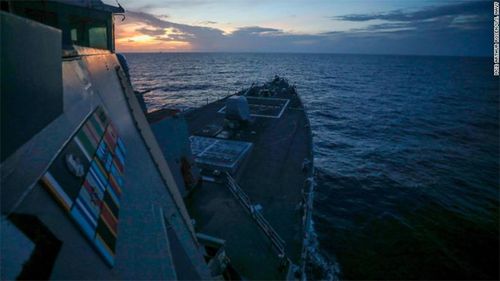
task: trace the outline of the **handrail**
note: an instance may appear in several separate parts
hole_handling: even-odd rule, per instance
[[[227,177],[227,181],[229,189],[231,192],[239,201],[251,215],[258,225],[269,239],[278,252],[280,257],[286,258],[285,247],[286,243],[285,242],[274,229],[271,225],[263,216],[259,211],[255,210],[249,198],[239,186],[231,176],[228,172],[225,172]]]

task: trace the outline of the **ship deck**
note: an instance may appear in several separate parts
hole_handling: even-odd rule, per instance
[[[304,195],[307,190],[306,179],[312,175],[312,169],[302,170],[305,158],[312,162],[312,138],[308,119],[298,95],[293,91],[279,91],[271,99],[284,99],[289,100],[283,110],[263,110],[269,117],[255,116],[252,122],[239,130],[229,139],[252,143],[252,148],[233,176],[240,187],[249,198],[253,205],[259,204],[262,208],[261,213],[286,244],[285,249],[286,256],[295,264],[299,264],[301,254],[303,237],[303,205]],[[286,279],[287,268],[280,267],[280,259],[270,240],[249,213],[231,192],[222,180],[214,181],[203,181],[202,185],[194,190],[186,200],[187,206],[191,216],[196,222],[196,231],[215,236],[226,240],[226,251],[235,269],[246,279]],[[223,108],[225,105],[225,98],[185,114],[191,135],[207,135],[207,128],[222,127],[224,120]]]

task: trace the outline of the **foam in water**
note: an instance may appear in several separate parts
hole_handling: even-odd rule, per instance
[[[314,221],[311,216],[309,227],[306,231],[307,231],[307,239],[303,242],[307,244],[306,245],[308,253],[306,264],[306,278],[310,280],[322,280],[335,281],[340,280],[341,272],[340,266],[332,254],[330,258],[326,257],[320,252],[318,238],[314,226]],[[314,198],[314,189],[311,196]]]

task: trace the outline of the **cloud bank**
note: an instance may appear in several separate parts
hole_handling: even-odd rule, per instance
[[[302,52],[325,53],[398,54],[478,56],[492,56],[492,6],[490,1],[473,1],[471,2],[461,2],[440,6],[431,6],[418,10],[409,11],[395,10],[384,13],[362,14],[353,14],[331,17],[335,21],[368,23],[366,27],[344,31],[332,31],[313,34],[298,34],[271,27],[251,26],[238,28],[230,33],[210,26],[178,24],[144,12],[127,11],[125,22],[116,22],[117,50],[125,52],[164,51],[237,52]]]

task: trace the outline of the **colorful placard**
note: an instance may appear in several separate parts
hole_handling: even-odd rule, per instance
[[[123,190],[123,176],[125,165],[126,148],[103,109],[99,107],[85,122],[57,157],[40,180],[42,184],[54,197],[57,202],[64,208],[77,224],[85,235],[94,245],[98,251],[110,265],[114,266],[115,248],[118,231],[120,200]]]

